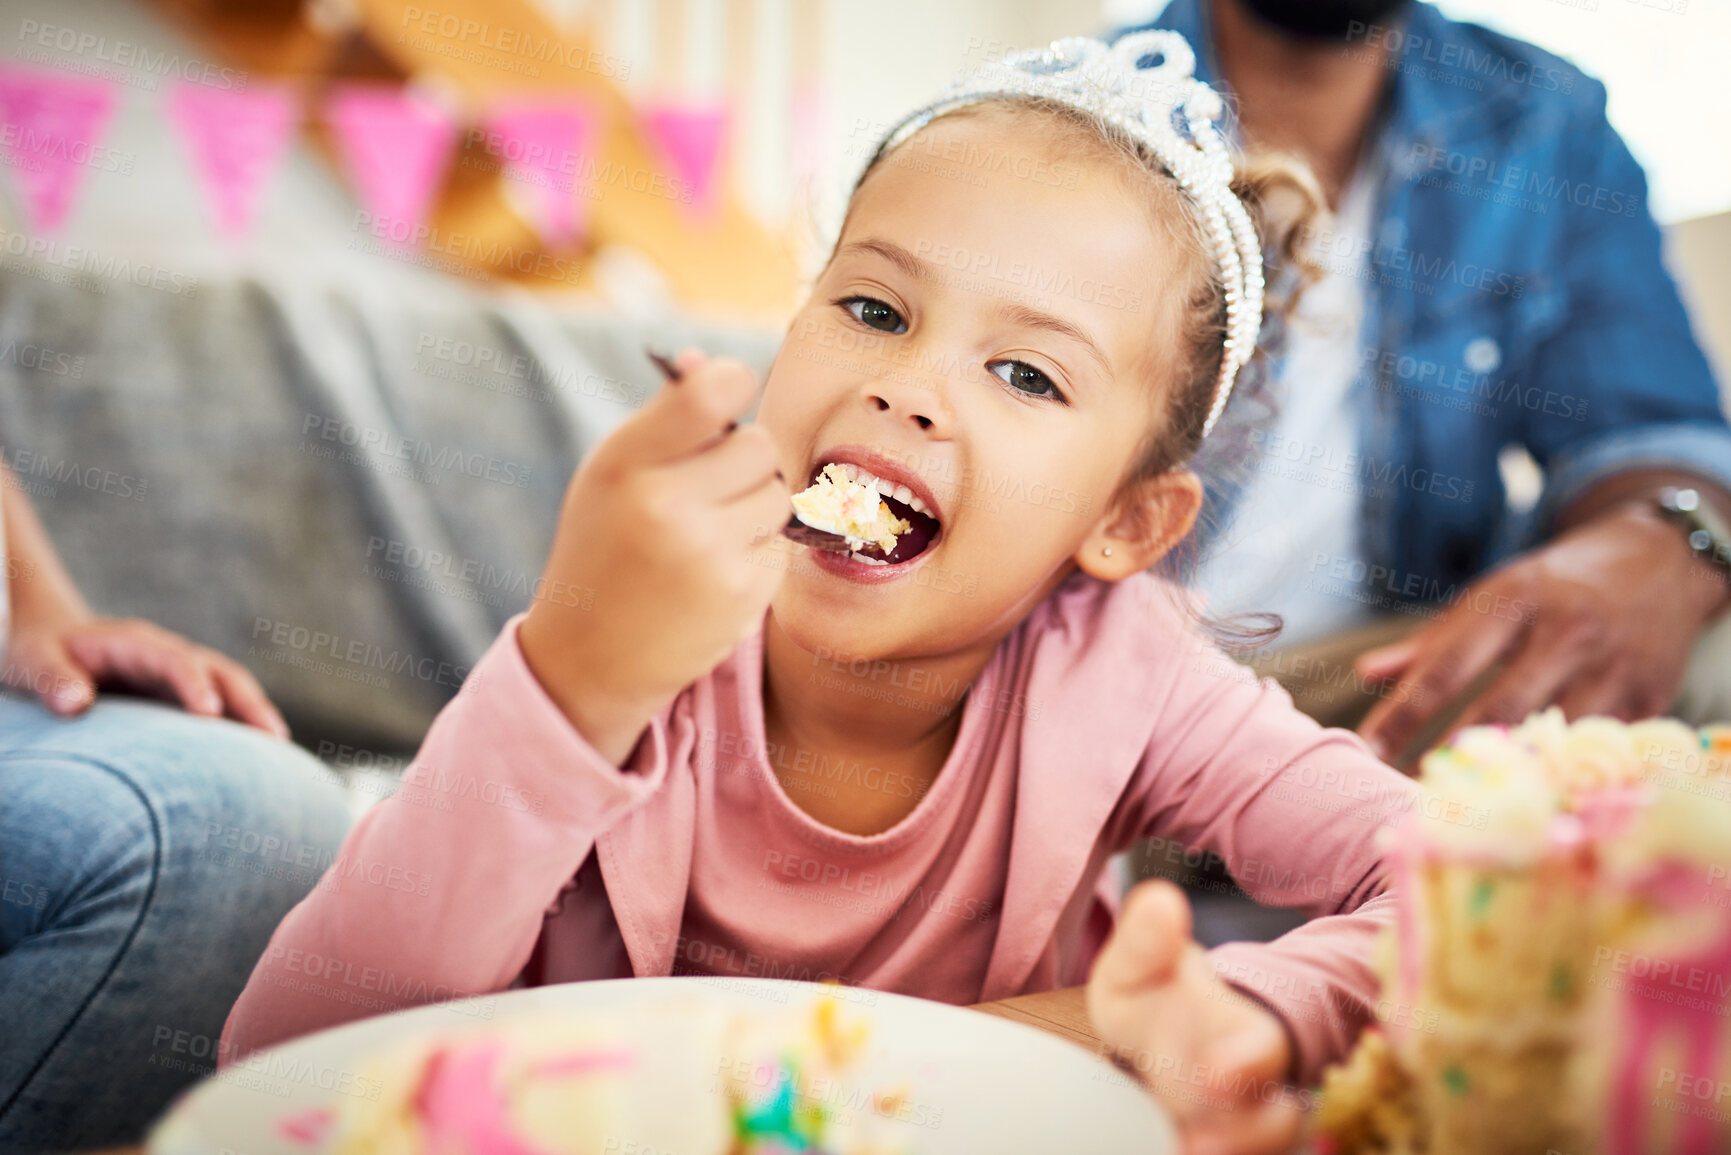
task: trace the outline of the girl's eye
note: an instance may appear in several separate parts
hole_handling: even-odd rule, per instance
[[[870,327],[893,334],[906,333],[907,325],[894,308],[881,301],[865,297],[849,297],[837,302],[857,320]]]
[[[1055,385],[1047,375],[1028,363],[1012,360],[988,362],[986,368],[1012,388],[1032,396],[1047,397],[1057,400],[1064,400]]]

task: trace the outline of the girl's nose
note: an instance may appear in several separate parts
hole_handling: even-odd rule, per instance
[[[950,383],[941,373],[920,374],[917,380],[892,379],[886,376],[873,377],[862,385],[862,396],[866,404],[876,412],[890,413],[898,422],[909,422],[920,430],[941,437],[948,436],[951,422],[949,408],[944,394]]]

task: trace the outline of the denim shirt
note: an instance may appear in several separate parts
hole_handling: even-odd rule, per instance
[[[1354,391],[1361,437],[1356,463],[1366,561],[1381,568],[1380,590],[1407,601],[1449,598],[1474,574],[1547,535],[1560,512],[1589,488],[1619,471],[1652,467],[1680,468],[1731,490],[1731,438],[1710,368],[1692,334],[1674,283],[1661,262],[1661,236],[1647,206],[1645,176],[1606,118],[1605,88],[1556,56],[1477,26],[1448,20],[1428,4],[1415,3],[1402,26],[1375,31],[1389,48],[1390,79],[1377,148],[1383,174],[1367,271],[1361,371]],[[1211,46],[1209,0],[1173,0],[1153,26],[1177,30],[1195,47],[1199,77],[1226,92]],[[1537,509],[1519,518],[1509,511],[1496,460],[1508,444],[1523,445],[1543,469],[1545,483]]]

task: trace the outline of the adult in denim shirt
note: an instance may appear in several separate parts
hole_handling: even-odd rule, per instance
[[[1378,594],[1457,603],[1413,637],[1360,658],[1361,673],[1402,679],[1410,691],[1377,704],[1360,729],[1384,757],[1400,752],[1438,712],[1499,660],[1504,666],[1459,721],[1511,721],[1555,701],[1569,714],[1652,715],[1671,706],[1697,635],[1731,600],[1726,578],[1690,552],[1683,529],[1659,513],[1653,497],[1666,485],[1690,486],[1731,519],[1731,440],[1715,383],[1661,259],[1660,234],[1648,211],[1644,175],[1606,119],[1604,87],[1557,57],[1406,0],[1172,0],[1155,25],[1180,31],[1196,48],[1200,75],[1229,94],[1248,146],[1299,153],[1335,202],[1366,154],[1380,162],[1373,245],[1364,268],[1363,366],[1354,393],[1364,561],[1387,569]],[[1509,517],[1496,460],[1509,443],[1525,446],[1545,472],[1543,495],[1529,518]],[[1520,613],[1473,612],[1495,604],[1528,606]]]

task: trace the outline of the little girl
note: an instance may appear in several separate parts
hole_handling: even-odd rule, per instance
[[[504,631],[433,725],[398,794],[365,815],[318,889],[283,921],[227,1023],[226,1058],[378,1010],[527,984],[683,973],[826,979],[965,1005],[1084,982],[1112,924],[1107,859],[1144,838],[1171,855],[1216,855],[1257,900],[1322,916],[1278,941],[1199,952],[1175,889],[1140,887],[1089,996],[1102,1034],[1166,1089],[1179,1112],[1221,1091],[1214,1070],[1311,1083],[1373,1016],[1369,942],[1390,913],[1374,837],[1411,789],[1349,732],[1321,729],[1205,642],[1171,585],[1150,573],[1192,529],[1203,495],[1189,468],[1250,353],[1261,321],[1262,267],[1248,182],[1235,192],[1215,94],[1191,78],[1190,49],[1175,33],[1149,31],[1106,46],[1078,39],[984,68],[891,132],[856,186],[834,250],[771,367],[761,395],[744,365],[685,351],[669,384],[586,460],[571,482],[538,599]],[[886,559],[822,552],[781,537],[791,498],[833,463],[875,485],[909,528]],[[1254,1130],[1269,1096],[1247,1084],[1224,1126]]]

